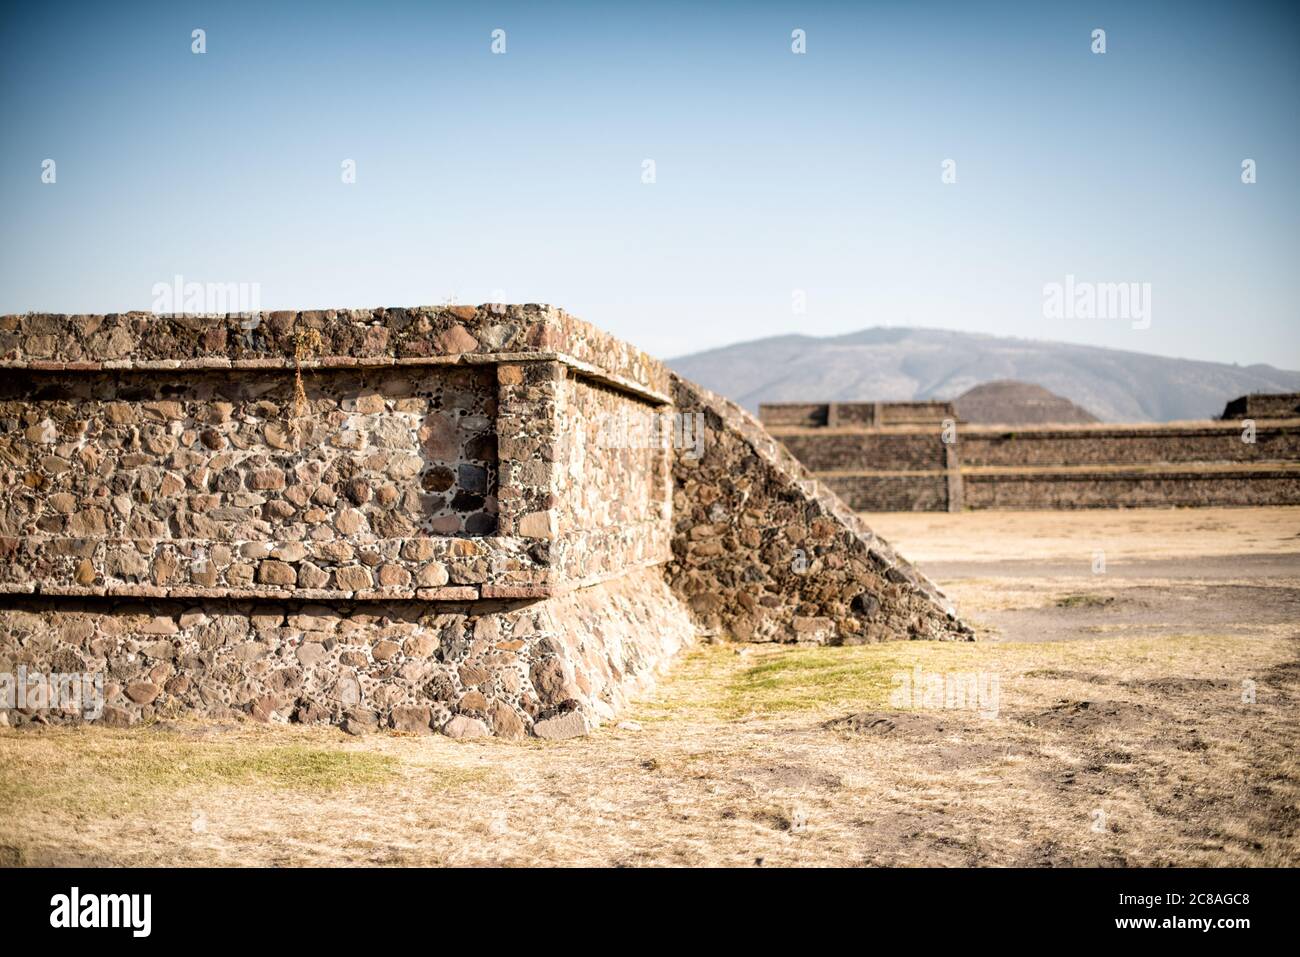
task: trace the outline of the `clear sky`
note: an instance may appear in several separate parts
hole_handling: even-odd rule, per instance
[[[0,26],[0,312],[149,309],[155,282],[258,282],[264,309],[495,301],[552,302],[664,357],[782,332],[836,334],[874,325],[923,325],[1300,369],[1300,5],[1265,3],[407,3],[267,2],[5,4]],[[1150,328],[1119,320],[1044,317],[1043,284],[1076,281],[1151,283]],[[1241,162],[1256,160],[1257,183],[1241,183]],[[193,29],[206,30],[206,54],[191,53]],[[1093,29],[1106,30],[1106,54],[1091,53]],[[793,29],[806,30],[806,54],[791,52]],[[56,183],[41,183],[43,160],[56,160]],[[941,182],[943,160],[956,161],[957,182]],[[506,53],[492,53],[492,30],[505,30]],[[345,159],[356,161],[356,183],[341,182]],[[643,183],[643,160],[655,161],[655,183]],[[793,312],[795,289],[806,297],[806,312]]]

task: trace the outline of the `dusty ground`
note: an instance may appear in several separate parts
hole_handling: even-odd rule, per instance
[[[0,732],[0,863],[183,864],[896,864],[1155,864],[1300,865],[1300,615],[1300,509],[870,516],[877,529],[939,579],[982,633],[975,644],[896,643],[854,649],[704,645],[684,659],[654,697],[588,739],[554,743],[465,742],[388,734],[353,740],[335,730],[187,723],[121,731],[98,728]],[[919,672],[986,691],[979,708],[957,709],[921,697],[919,709],[899,709],[898,690]],[[1098,541],[1106,554],[1106,572],[1091,571]]]
[[[1263,508],[1091,509],[1068,511],[977,511],[961,513],[862,513],[867,523],[911,560],[918,563],[1023,560],[1076,562],[1089,572],[1095,551],[1104,551],[1109,565],[1127,560],[1242,555],[1300,557],[1300,507]]]

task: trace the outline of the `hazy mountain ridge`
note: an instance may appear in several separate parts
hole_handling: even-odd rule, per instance
[[[756,411],[758,402],[953,399],[977,385],[1006,378],[1036,384],[1072,401],[1104,421],[1166,421],[1219,416],[1227,400],[1246,393],[1300,391],[1300,372],[1278,369],[1263,363],[1246,366],[1166,357],[1101,347],[912,327],[875,327],[844,335],[822,338],[797,334],[754,340],[667,360],[675,371]]]

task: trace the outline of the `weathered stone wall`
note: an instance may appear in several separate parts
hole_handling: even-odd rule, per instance
[[[879,426],[922,424],[940,425],[946,419],[956,419],[956,411],[953,403],[944,401],[918,401],[914,402],[891,402],[875,404],[875,424]],[[839,403],[839,424],[849,424],[853,417],[848,412],[851,404]],[[854,405],[865,406],[866,402]]]
[[[1019,429],[963,425],[945,437],[942,428],[775,427],[772,433],[852,508],[859,511],[956,510],[963,508],[1033,508],[1300,504],[1300,419],[1261,421],[1248,433],[1242,425],[1215,422],[1120,426],[1082,425]]]
[[[776,432],[785,447],[809,469],[818,473],[861,470],[867,462],[873,470],[885,472],[896,471],[943,470],[946,462],[946,445],[941,441],[939,428],[932,431],[871,431],[846,429],[782,431]]]
[[[119,725],[191,711],[212,715],[243,714],[260,720],[349,723],[353,731],[385,726],[420,733],[442,730],[457,736],[492,734],[508,737],[581,733],[620,710],[629,696],[647,687],[692,633],[691,624],[655,569],[647,569],[545,601],[452,603],[347,601],[324,604],[209,599],[201,601],[18,596],[0,610],[0,672],[58,673],[101,672],[105,674],[105,721]]]
[[[669,525],[671,510],[670,449],[661,442],[651,443],[643,428],[661,414],[662,407],[576,373],[563,380],[556,484],[560,523],[583,548],[567,548],[561,559],[567,575],[574,580],[589,580],[621,571],[627,567],[649,563],[659,564],[670,558]]]
[[[941,425],[945,420],[957,418],[954,403],[942,401],[900,401],[890,402],[769,403],[759,404],[759,420],[766,428],[787,428],[850,427],[867,428],[897,425]]]
[[[58,535],[159,540],[197,538],[221,541],[285,538],[324,540],[361,533],[378,538],[403,538],[418,534],[490,534],[496,530],[496,376],[489,366],[390,371],[318,370],[304,378],[302,394],[296,395],[295,380],[282,372],[250,372],[235,379],[224,373],[13,373],[0,380],[0,482],[16,491],[0,513],[0,536]]]
[[[32,314],[0,316],[0,368],[83,371],[105,369],[308,368],[358,364],[378,367],[411,364],[559,360],[590,375],[663,397],[666,393],[669,371],[659,361],[559,309],[544,304],[461,306],[267,312],[251,316],[160,316],[142,312],[99,315]]]
[[[762,403],[760,407],[760,421],[768,430],[780,427],[809,428],[825,427],[828,423],[829,403]]]
[[[418,589],[476,586],[486,581],[485,557],[491,552],[539,574],[541,567],[518,542],[466,543],[462,536],[489,536],[497,530],[496,370],[485,365],[386,369],[315,369],[304,375],[300,392],[294,376],[283,370],[197,371],[42,372],[16,369],[0,385],[0,480],[13,490],[0,510],[0,553],[14,559],[0,570],[0,589],[129,594],[139,585],[224,595],[231,593],[365,594],[374,591],[414,597]],[[451,599],[479,597],[475,589],[442,595]]]
[[[650,522],[561,527],[560,450],[567,374],[656,408],[667,375],[659,363],[548,306],[470,308],[273,313],[256,319],[140,316],[0,316],[0,365],[11,367],[0,425],[0,467],[22,492],[0,514],[0,554],[13,560],[0,571],[0,591],[80,594],[162,594],[178,588],[191,595],[467,599],[540,596],[668,557],[667,517]],[[641,463],[614,457],[606,470],[629,467],[605,484],[641,482]]]
[[[1236,398],[1227,403],[1221,418],[1228,420],[1283,418],[1289,419],[1300,418],[1300,393],[1278,393],[1274,394],[1253,394]]]
[[[949,485],[946,472],[933,471],[923,472],[918,471],[875,474],[822,476],[821,480],[852,508],[863,511],[948,511]]]
[[[674,561],[668,567],[669,580],[705,630],[753,641],[805,641],[852,644],[898,638],[966,639],[972,634],[954,615],[950,603],[927,578],[899,557],[740,407],[685,380],[673,377],[673,404],[683,413],[703,412],[707,423],[705,450],[701,457],[675,456]]]
[[[1147,471],[1138,470],[992,473],[967,472],[962,475],[967,506],[973,508],[1024,509],[1042,508],[1063,509],[1107,507],[1178,507],[1300,505],[1300,469],[1274,470],[1265,468],[1253,470]]]
[[[1135,427],[1124,428],[1083,426],[1062,429],[982,430],[970,426],[959,431],[962,466],[988,467],[1119,465],[1164,463],[1300,461],[1300,426],[1258,426],[1253,443],[1243,442],[1243,430],[1238,426],[1207,423],[1195,426]]]

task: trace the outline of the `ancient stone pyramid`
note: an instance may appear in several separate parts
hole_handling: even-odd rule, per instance
[[[115,724],[182,712],[341,724],[356,732],[383,725],[420,733],[557,737],[583,733],[614,714],[701,631],[742,640],[854,643],[906,638],[969,639],[942,593],[873,534],[737,406],[671,375],[661,363],[553,307],[485,306],[261,313],[252,316],[32,315],[0,317],[0,478],[8,489],[0,517],[0,672],[22,670],[48,696],[64,675],[103,675],[105,708],[95,719]],[[30,694],[16,721],[39,714]]]

